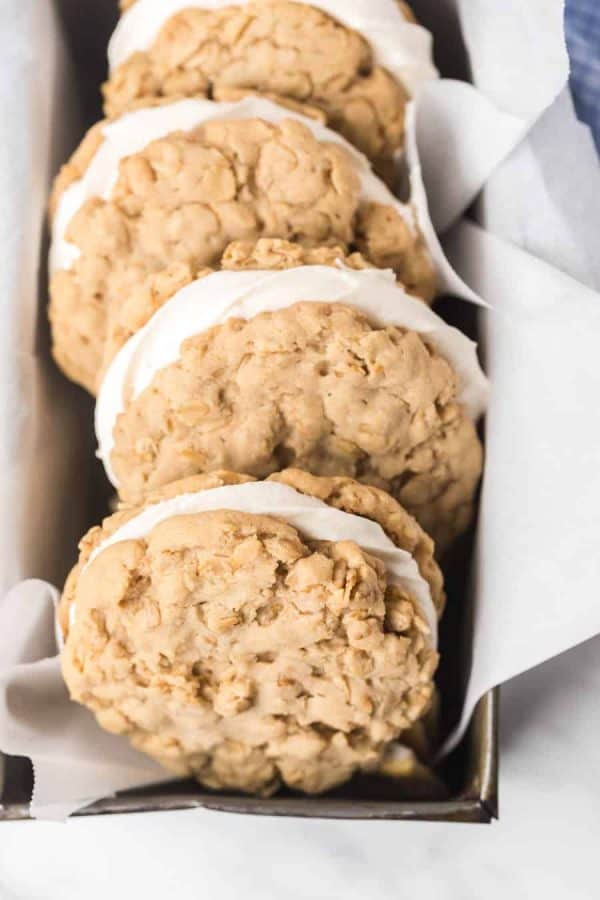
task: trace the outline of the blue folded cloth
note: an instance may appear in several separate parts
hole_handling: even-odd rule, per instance
[[[571,73],[570,82],[578,117],[589,125],[593,133],[597,148],[600,152],[600,0],[567,0],[565,18],[567,44],[571,65]]]

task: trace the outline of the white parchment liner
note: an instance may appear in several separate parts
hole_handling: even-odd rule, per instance
[[[417,15],[423,9],[440,42],[446,41],[447,25],[457,10],[477,89],[460,82],[431,82],[420,90],[416,137],[437,227],[444,229],[457,220],[485,183],[482,206],[486,224],[548,261],[544,262],[476,228],[459,224],[448,236],[444,246],[465,280],[495,307],[484,328],[494,389],[487,424],[487,462],[475,573],[476,599],[471,680],[465,716],[482,691],[600,632],[597,553],[600,501],[596,405],[600,390],[597,355],[600,338],[600,296],[559,270],[587,278],[597,253],[597,223],[587,201],[598,180],[597,159],[585,151],[566,96],[553,102],[568,80],[562,0],[528,3],[517,0],[414,0]],[[0,561],[3,590],[38,571],[39,562],[60,533],[63,520],[49,476],[44,442],[32,440],[42,427],[38,396],[23,373],[40,361],[33,354],[38,285],[30,245],[19,238],[42,221],[49,174],[23,150],[34,148],[41,157],[49,153],[52,134],[63,133],[65,104],[49,130],[50,94],[63,97],[64,85],[51,63],[62,52],[55,27],[48,23],[51,0],[5,0],[0,38],[0,83],[6,120],[13,124],[0,148],[0,184],[5,203],[0,245],[4,313],[2,338],[14,352],[0,355],[0,398],[4,410],[19,412],[19,434],[5,428],[0,439],[3,530]],[[42,582],[25,582],[0,601],[0,748],[8,753],[33,756],[36,779],[32,810],[37,816],[62,817],[101,795],[165,778],[158,766],[130,749],[127,742],[101,731],[88,711],[67,701],[56,658],[52,628],[54,590]],[[56,427],[45,439],[64,459],[72,444],[73,432]],[[47,406],[55,419],[63,404],[42,367],[39,376]],[[74,508],[79,500],[78,463],[72,483],[59,485]],[[501,162],[543,112],[551,131],[541,122],[506,163]],[[38,512],[42,504],[56,527],[40,532]],[[22,177],[28,170],[39,176],[33,186]],[[529,212],[526,223],[518,218],[525,207]]]

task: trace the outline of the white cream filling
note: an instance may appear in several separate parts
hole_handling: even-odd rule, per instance
[[[348,304],[362,311],[376,328],[395,325],[413,330],[427,338],[453,366],[459,378],[459,399],[475,420],[482,413],[487,401],[488,384],[477,359],[476,345],[458,330],[449,326],[421,301],[410,296],[396,283],[393,272],[374,269],[356,271],[341,266],[337,268],[324,266],[306,266],[280,271],[221,271],[213,273],[186,286],[157,311],[145,326],[122,347],[108,368],[99,393],[96,409],[96,431],[99,447],[98,453],[114,486],[119,484],[111,464],[114,430],[119,414],[150,385],[158,371],[177,361],[183,341],[231,318],[250,319],[262,312],[283,309],[297,302],[335,302]]]
[[[422,26],[406,21],[400,11],[395,0],[312,0],[308,5],[321,9],[347,27],[361,34],[370,45],[376,63],[382,66],[414,96],[421,85],[439,76],[432,57],[432,34]],[[134,53],[150,49],[162,28],[170,18],[183,9],[198,8],[209,10],[230,6],[242,6],[247,0],[167,0],[139,0],[122,17],[109,43],[109,61],[111,73]]]
[[[287,522],[298,530],[302,536],[312,540],[336,542],[347,540],[354,542],[369,554],[378,558],[384,563],[389,582],[397,585],[413,597],[424,620],[428,625],[432,647],[437,648],[437,617],[429,585],[421,575],[414,559],[408,552],[397,547],[378,524],[369,519],[333,508],[318,499],[304,495],[286,485],[270,482],[257,482],[221,487],[195,493],[183,494],[150,506],[126,523],[95,549],[83,570],[82,576],[97,557],[112,545],[125,541],[145,539],[157,525],[173,517],[193,515],[213,510],[230,510],[257,515],[270,515]],[[68,611],[72,626],[76,619],[75,602]]]
[[[83,177],[69,186],[60,199],[53,224],[49,266],[51,272],[71,268],[80,255],[80,250],[65,239],[68,227],[74,216],[91,197],[99,197],[108,200],[118,179],[120,162],[126,157],[139,152],[152,142],[177,131],[189,132],[210,120],[243,120],[257,118],[276,124],[291,118],[303,122],[311,131],[319,142],[333,142],[343,147],[350,154],[361,182],[362,199],[394,207],[414,233],[420,223],[421,211],[399,201],[373,172],[367,159],[343,138],[320,123],[263,98],[249,97],[235,103],[218,103],[208,100],[186,100],[154,108],[137,110],[103,126],[104,141],[92,159]]]

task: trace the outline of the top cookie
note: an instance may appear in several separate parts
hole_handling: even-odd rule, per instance
[[[160,273],[151,276],[125,298],[123,304],[113,305],[108,312],[102,365],[98,374],[97,385],[99,389],[108,367],[121,347],[147,323],[157,311],[183,288],[211,274],[215,269],[207,268],[195,273],[187,263],[173,263]],[[258,241],[233,241],[226,249],[216,267],[219,271],[236,272],[260,271],[265,273],[303,267],[324,266],[335,268],[342,264],[347,269],[360,270],[370,267],[360,253],[346,254],[341,246],[307,247],[280,239],[263,238]],[[84,365],[87,352],[81,361]],[[215,296],[213,301],[218,302],[219,297]]]
[[[279,101],[299,103],[320,110],[329,125],[362,150],[385,178],[392,179],[394,154],[403,146],[405,105],[418,82],[435,77],[429,35],[415,23],[408,7],[393,0],[378,0],[359,9],[335,0],[311,4],[277,0],[229,3],[175,2],[158,7],[152,0],[140,0],[129,4],[111,44],[112,75],[104,88],[106,114],[112,116],[159,98],[210,97],[220,100],[237,99],[241,92],[258,93]]]
[[[359,250],[372,265],[393,268],[409,291],[429,299],[435,294],[436,273],[411,207],[399,204],[341,138],[327,139],[331,133],[268,102],[252,100],[236,104],[214,104],[208,101],[189,101],[134,113],[113,124],[96,126],[57,179],[51,205],[54,212],[50,319],[53,327],[53,351],[59,364],[71,378],[93,391],[101,364],[110,308],[123,302],[152,275],[158,275],[174,263],[186,265],[194,275],[205,267],[217,264],[230,241],[271,237],[292,240],[304,246],[339,245],[344,253]]]
[[[211,787],[269,793],[281,783],[314,794],[347,780],[355,770],[376,768],[390,743],[426,711],[433,695],[433,675],[437,664],[435,613],[430,599],[442,597],[440,573],[431,556],[431,542],[395,502],[370,488],[344,481],[312,479],[291,471],[280,476],[287,484],[253,484],[224,472],[172,485],[144,507],[113,516],[84,540],[79,564],[70,577],[63,600],[70,622],[61,665],[72,698],[92,708],[103,728],[128,736],[133,744],[179,775],[192,775]],[[389,524],[391,541],[371,520],[380,516]]]
[[[142,292],[131,310],[125,303],[118,336],[130,335],[104,374],[96,411],[97,452],[121,498],[138,503],[148,491],[194,473],[226,468],[263,477],[287,464],[319,474],[349,475],[391,491],[435,539],[441,554],[469,524],[483,457],[474,424],[486,404],[487,386],[472,343],[419,301],[402,292],[390,272],[307,265],[275,271],[219,271],[192,282],[169,298],[163,289],[156,298],[151,290]],[[285,243],[261,241],[254,250],[262,260],[274,254],[259,252],[263,245]],[[230,255],[245,261],[250,250],[237,247]],[[132,335],[136,317],[147,322]]]

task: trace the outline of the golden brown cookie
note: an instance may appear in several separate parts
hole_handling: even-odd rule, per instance
[[[320,475],[344,475],[389,491],[414,515],[435,540],[440,554],[469,526],[482,464],[482,449],[472,420],[460,402],[458,374],[442,353],[416,332],[402,327],[375,327],[359,309],[340,303],[302,302],[248,319],[234,318],[188,339],[181,346],[178,359],[156,372],[145,389],[131,397],[114,423],[109,462],[122,498],[138,503],[147,492],[185,476],[225,468],[263,478],[289,465]],[[113,391],[108,382],[102,392]]]
[[[362,252],[371,265],[392,267],[409,291],[430,300],[435,293],[436,276],[431,258],[408,206],[405,215],[391,197],[389,206],[364,195],[360,162],[342,145],[319,140],[304,122],[287,117],[278,123],[257,119],[213,119],[189,132],[174,132],[121,159],[113,186],[109,173],[102,176],[112,186],[106,199],[92,191],[70,217],[70,204],[92,162],[99,163],[101,128],[96,127],[58,178],[51,205],[55,212],[50,312],[55,360],[69,377],[93,392],[103,360],[109,317],[152,277],[194,277],[205,268],[217,266],[228,244],[235,240],[254,241],[263,237],[287,239],[306,247],[339,246],[344,253]],[[166,108],[138,113],[145,118]]]
[[[405,108],[410,92],[385,67],[377,63],[373,48],[364,36],[316,6],[287,0],[256,0],[252,2],[205,9],[194,7],[183,8],[167,18],[149,47],[134,53],[120,63],[104,87],[106,113],[110,116],[119,115],[141,103],[152,102],[158,98],[205,97],[226,101],[240,91],[253,92],[276,99],[321,109],[329,126],[342,134],[369,157],[382,176],[392,180],[394,171],[393,156],[403,145]],[[404,3],[397,8],[398,23],[415,20]]]
[[[102,363],[96,382],[99,388],[107,368],[120,348],[149,321],[156,311],[184,287],[215,270],[208,268],[195,273],[186,263],[173,263],[163,271],[148,278],[143,284],[131,291],[123,303],[114,305],[109,312]],[[258,241],[233,241],[226,249],[218,265],[221,271],[275,271],[307,266],[323,266],[336,267],[341,263],[348,268],[359,270],[370,267],[363,256],[358,253],[347,255],[342,247],[307,247],[278,239],[263,238]]]
[[[395,517],[400,548],[420,547],[420,578],[402,582],[376,553],[345,537],[346,521],[335,520],[339,537],[324,540],[309,537],[296,525],[278,493],[274,499],[269,485],[244,485],[269,495],[269,511],[256,513],[223,506],[222,492],[212,501],[204,490],[249,480],[226,473],[183,481],[148,499],[146,507],[117,513],[82,540],[80,561],[68,580],[61,609],[67,634],[62,660],[63,673],[72,698],[89,707],[106,730],[128,736],[134,746],[150,755],[178,776],[193,776],[210,787],[269,794],[282,783],[311,794],[339,785],[357,771],[375,771],[385,758],[389,743],[415,722],[430,704],[437,658],[430,622],[419,598],[428,581],[440,604],[441,577],[432,559],[430,541],[398,506]],[[364,494],[368,517],[378,518],[369,488],[345,485],[347,507],[360,516]],[[313,478],[317,492],[332,495],[332,484],[321,489]],[[197,497],[205,508],[192,512]]]
[[[417,563],[420,572],[430,586],[432,597],[437,612],[441,617],[445,600],[442,575],[434,556],[432,540],[400,503],[384,490],[358,482],[348,477],[329,477],[317,476],[298,469],[289,468],[270,476],[269,480],[287,485],[300,493],[321,500],[330,506],[348,513],[363,516],[378,523],[396,545],[410,553]]]

